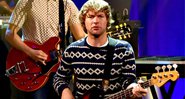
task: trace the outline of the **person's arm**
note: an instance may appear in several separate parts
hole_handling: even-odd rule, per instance
[[[76,40],[78,40],[86,36],[86,34],[83,29],[80,23],[75,23],[77,24],[72,24],[70,27],[70,29],[72,33]]]
[[[3,1],[0,1],[0,6],[1,6],[7,10],[7,11],[12,12],[13,10],[14,9],[10,7],[5,0],[1,0]]]
[[[68,1],[70,2],[68,5],[70,9],[70,14],[69,23],[70,29],[72,33],[76,40],[80,39],[86,36],[86,33],[85,33],[79,20],[79,11],[76,6],[72,1]]]
[[[123,86],[125,90],[131,83],[137,83],[136,80],[136,69],[135,58],[133,49],[131,45],[127,42],[125,42],[124,49],[126,50],[122,50],[125,52],[123,52],[124,56],[123,61],[123,67],[121,68],[124,68],[122,73],[124,78],[124,83],[123,83],[124,85]]]
[[[13,11],[9,20],[9,26],[8,26],[6,31],[5,38],[11,46],[23,52],[29,56],[35,61],[38,62],[42,62],[40,63],[45,64],[45,60],[47,59],[47,55],[42,51],[40,50],[36,50],[31,48],[24,43],[21,38],[18,34],[18,30],[19,32],[21,27],[22,28],[27,18],[27,10],[25,10],[25,6],[30,2],[23,0],[19,0],[19,1],[16,5],[16,6]]]
[[[128,74],[124,76],[127,76],[127,81],[130,81],[126,84],[125,88],[127,85],[127,89],[132,87],[133,88],[132,91],[133,95],[129,97],[134,99],[137,98],[141,98],[141,97],[146,95],[147,94],[147,90],[142,88],[139,83],[143,83],[142,82],[140,79],[137,83],[136,78],[136,68],[135,59],[134,52],[132,47],[128,42],[126,53],[127,51],[127,55],[125,57],[125,65],[127,65],[126,67],[129,69],[125,70],[129,73]]]
[[[26,45],[22,40],[18,34],[18,32],[20,29],[20,28],[12,24],[8,24],[10,25],[8,26],[6,31],[5,38],[11,46],[19,50],[20,50],[25,53],[29,56],[34,60],[37,62],[42,62],[40,63],[45,64],[45,61],[43,60],[47,60],[47,53],[46,55],[43,51],[39,50],[35,50]]]
[[[58,95],[61,96],[61,99],[74,99],[74,97],[71,90],[69,86],[70,82],[70,81],[72,78],[72,74],[71,65],[69,61],[68,62],[69,58],[68,56],[68,58],[64,56],[66,55],[64,54],[63,55],[61,60],[61,64],[58,69],[53,79],[53,86]],[[66,53],[66,49],[65,51],[63,53]],[[69,49],[68,47],[67,49]]]

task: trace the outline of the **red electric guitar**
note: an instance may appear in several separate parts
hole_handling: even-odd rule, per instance
[[[172,66],[171,65],[167,65],[168,70],[169,69],[166,73],[165,70],[166,66],[162,66],[162,68],[163,72],[159,72],[160,69],[160,67],[156,67],[156,69],[158,72],[153,74],[152,75],[151,79],[140,84],[142,86],[140,87],[146,88],[151,87],[149,86],[156,85],[158,87],[160,87],[166,83],[166,82],[170,80],[174,81],[178,79],[179,77],[179,73],[176,71],[177,65],[175,64],[173,65],[174,69],[175,70],[171,71]],[[83,95],[82,99],[120,99],[130,97],[132,94],[132,88],[124,90],[112,95],[105,97],[104,96],[102,90],[97,88],[93,88],[93,89],[87,92]]]
[[[49,77],[49,76],[52,72],[56,72],[57,69],[60,63],[60,52],[57,48],[58,43],[59,45],[60,39],[59,37],[53,37],[51,38],[41,45],[36,44],[36,43],[28,41],[24,41],[25,44],[34,49],[42,50],[43,51],[48,55],[48,59],[46,61],[46,65],[42,65],[41,63],[36,62],[33,60],[23,52],[14,48],[11,49],[7,57],[6,66],[6,75],[8,76],[15,87],[23,91],[29,92],[34,91],[42,87],[47,81]]]

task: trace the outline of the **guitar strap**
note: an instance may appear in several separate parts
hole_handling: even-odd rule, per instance
[[[109,43],[107,49],[108,47],[108,49],[106,57],[105,65],[106,67],[104,71],[104,74],[102,82],[103,90],[106,91],[108,89],[110,76],[110,71],[112,67],[113,56],[116,43],[116,41],[109,37]]]
[[[65,37],[65,17],[64,4],[63,0],[59,0],[59,36],[62,41],[60,44],[60,50],[61,48],[63,52],[65,48],[65,40],[66,42]]]

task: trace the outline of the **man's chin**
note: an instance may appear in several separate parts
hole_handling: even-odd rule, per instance
[[[94,33],[94,34],[91,35],[94,36],[96,38],[97,38],[101,35],[99,34]]]

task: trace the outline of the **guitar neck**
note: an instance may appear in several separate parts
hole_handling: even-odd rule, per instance
[[[107,97],[104,99],[120,99],[122,96],[122,98],[125,97],[129,97],[133,94],[132,91],[133,88],[129,88],[129,89],[124,90],[117,93],[113,95]],[[151,82],[151,78],[150,80],[148,80],[140,84],[143,89],[144,87],[144,89],[149,87],[153,85]]]
[[[169,80],[175,81],[176,80],[179,78],[179,74],[177,70],[176,72],[177,65],[175,64],[173,64],[173,66],[174,70],[172,72],[171,70],[172,66],[171,65],[163,66],[162,67],[163,72],[159,72],[160,68],[159,65],[157,68],[156,66],[157,73],[152,74],[152,75],[151,79],[148,80],[142,83],[140,83],[141,87],[145,89],[146,88],[151,87],[149,86],[156,85],[157,87],[161,87],[163,85]],[[120,99],[122,97],[129,97],[133,95],[132,90],[134,88],[129,88],[131,89],[127,89],[119,92],[115,94],[109,96],[104,99]],[[167,67],[169,71],[165,72],[165,68]]]

